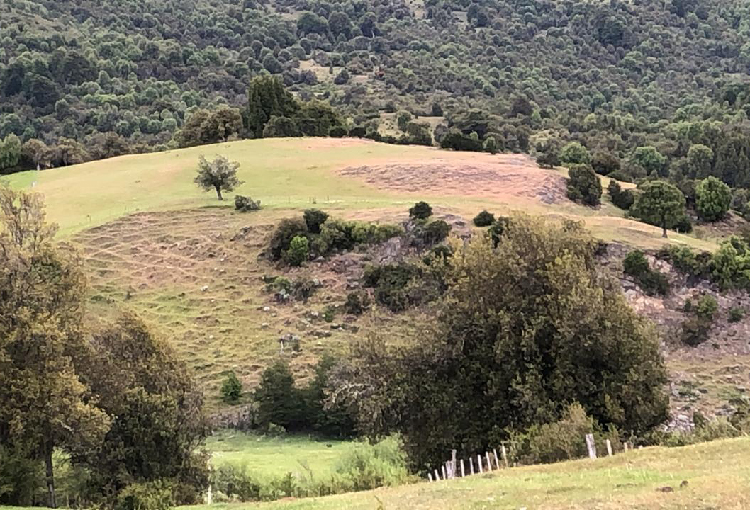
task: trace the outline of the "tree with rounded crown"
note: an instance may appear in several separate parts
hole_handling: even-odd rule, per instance
[[[194,182],[206,191],[214,189],[219,200],[223,200],[222,191],[226,192],[230,192],[243,183],[237,176],[237,170],[240,165],[236,161],[231,161],[227,158],[223,156],[218,156],[212,161],[208,161],[204,156],[200,156],[200,159],[197,174]]]
[[[665,181],[658,180],[645,183],[641,188],[634,207],[634,215],[648,223],[660,226],[663,230],[663,237],[667,238],[667,228],[679,220],[685,213],[685,198],[681,191],[673,185]]]

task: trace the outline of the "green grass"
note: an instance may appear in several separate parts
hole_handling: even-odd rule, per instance
[[[206,446],[212,454],[212,465],[216,467],[226,464],[244,465],[249,472],[267,476],[280,476],[289,472],[303,474],[310,469],[316,476],[324,476],[331,473],[338,459],[352,447],[353,442],[329,440],[318,440],[303,436],[293,436],[271,437],[232,431],[220,431],[209,439]]]
[[[241,510],[246,509],[269,510],[384,510],[399,509],[420,510],[469,509],[598,510],[652,509],[671,510],[738,510],[750,508],[750,438],[741,438],[672,449],[652,448],[618,454],[611,458],[574,461],[553,465],[516,468],[447,482],[425,482],[386,489],[328,497],[281,501],[263,504],[224,504],[189,508],[193,510]],[[661,492],[664,487],[670,487],[674,492]]]

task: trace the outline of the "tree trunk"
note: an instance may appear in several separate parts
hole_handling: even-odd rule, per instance
[[[51,442],[45,442],[44,449],[44,453],[46,469],[46,481],[48,492],[48,508],[57,508],[56,501],[56,495],[53,470],[53,461],[52,457],[53,449]]]
[[[663,233],[662,237],[664,238],[666,238],[668,237],[667,232],[667,224],[666,217],[662,217],[662,223]]]
[[[223,200],[223,196],[222,196],[220,187],[219,186],[215,186],[218,198],[218,200]]]

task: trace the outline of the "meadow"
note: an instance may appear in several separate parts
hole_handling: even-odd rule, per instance
[[[609,458],[579,460],[550,465],[513,468],[456,480],[418,483],[391,488],[320,498],[289,500],[260,504],[215,504],[211,506],[188,507],[192,510],[369,510],[409,509],[415,510],[462,509],[604,510],[742,510],[750,507],[750,438],[739,438],[676,448],[655,447],[621,453]]]

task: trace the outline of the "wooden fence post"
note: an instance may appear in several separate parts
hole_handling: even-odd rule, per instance
[[[428,478],[430,483],[431,482],[433,481],[432,474],[430,473],[428,473]]]
[[[436,468],[434,472],[435,474],[436,481],[440,481],[440,478],[439,473],[437,469]]]
[[[472,457],[469,457],[470,465],[470,474],[473,475],[475,474],[475,470]]]
[[[606,449],[607,447],[608,456],[613,456],[613,452],[611,443],[610,439],[607,439],[606,442]]]
[[[448,479],[446,471],[446,467],[444,464],[442,467],[443,480],[447,480]]]
[[[482,459],[481,454],[479,454],[477,455],[478,467],[478,471],[480,474],[483,473],[482,464]]]
[[[489,452],[486,452],[485,457],[486,457],[487,465],[487,469],[488,471],[492,471],[492,465],[490,456]]]
[[[506,449],[505,445],[502,445],[501,448],[501,453],[504,464],[507,469],[509,466],[508,460],[507,457]]]
[[[461,478],[465,477],[465,472],[464,459],[461,459],[460,462]]]
[[[623,444],[624,448],[624,452],[627,452],[628,450],[628,443],[627,441]]]
[[[586,434],[585,438],[587,447],[588,453],[589,458],[593,459],[597,458],[595,445],[594,438],[593,434]]]
[[[453,448],[452,453],[451,464],[452,478],[456,478],[457,464],[457,450]]]
[[[496,448],[493,448],[493,453],[495,461],[496,469],[500,470],[499,460]]]

